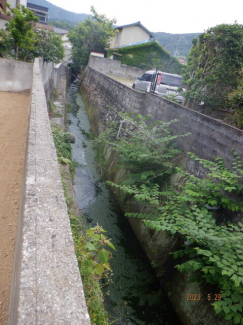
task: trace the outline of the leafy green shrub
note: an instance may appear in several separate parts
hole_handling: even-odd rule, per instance
[[[193,153],[189,156],[203,166],[206,173],[205,178],[201,179],[185,171],[181,167],[175,166],[179,152],[175,147],[173,141],[177,136],[171,136],[167,128],[170,123],[161,122],[154,125],[147,125],[145,119],[139,116],[134,118],[125,114],[119,114],[125,121],[122,129],[121,124],[116,123],[116,129],[112,128],[103,136],[112,149],[118,153],[120,166],[130,171],[127,181],[120,185],[108,182],[112,186],[119,188],[140,203],[147,207],[144,213],[139,212],[127,213],[127,217],[134,217],[142,219],[146,226],[157,231],[166,230],[173,234],[177,233],[184,237],[185,243],[181,250],[173,253],[175,258],[184,257],[184,262],[175,266],[182,272],[193,273],[192,281],[199,281],[204,280],[210,284],[218,287],[221,299],[212,304],[216,313],[219,317],[228,320],[233,319],[234,324],[243,324],[242,310],[243,306],[243,223],[233,224],[229,221],[217,222],[214,215],[215,209],[219,213],[223,210],[230,213],[243,211],[243,203],[241,199],[243,192],[243,176],[242,163],[236,152],[234,152],[235,158],[232,164],[232,170],[226,168],[222,159],[218,158],[213,162],[198,158]],[[177,182],[171,183],[169,176],[173,173],[177,173]],[[164,127],[162,131],[158,128],[161,124]]]
[[[61,130],[54,124],[52,124],[52,132],[55,145],[57,153],[57,155],[59,163],[63,163],[69,166],[70,171],[73,179],[74,176],[76,162],[72,160],[72,150],[68,133]]]
[[[232,91],[237,88],[237,80],[238,74],[242,68],[243,62],[243,25],[235,23],[233,24],[224,24],[218,25],[209,29],[199,36],[199,39],[193,39],[193,45],[188,56],[188,65],[184,67],[182,75],[187,86],[187,90],[185,93],[186,103],[185,105],[190,107],[191,103],[195,102],[198,104],[202,102],[213,109],[216,108],[225,108],[227,101],[227,95]]]
[[[105,310],[103,304],[103,296],[100,285],[100,280],[106,278],[109,284],[111,272],[109,260],[112,256],[111,252],[105,248],[107,246],[114,250],[115,248],[111,242],[111,241],[106,238],[104,229],[98,225],[87,230],[85,236],[81,230],[80,218],[73,215],[70,215],[72,229],[75,245],[75,249],[82,278],[86,301],[92,324],[99,325],[106,325],[110,324],[108,314]]]
[[[231,108],[235,109],[235,121],[238,128],[243,129],[243,69],[241,69],[237,79],[238,83],[238,87],[231,92],[227,95],[228,102],[228,106]]]
[[[187,173],[178,168],[177,171],[182,177],[179,185],[177,189],[173,188],[169,191],[161,192],[158,190],[156,198],[157,213],[153,221],[150,217],[144,216],[146,226],[158,230],[167,230],[173,233],[179,233],[185,237],[186,243],[180,251],[174,253],[174,258],[186,256],[188,260],[182,264],[177,266],[178,270],[188,272],[197,271],[195,276],[192,280],[200,282],[203,278],[207,282],[218,287],[220,291],[222,299],[213,303],[214,308],[219,317],[228,320],[234,318],[234,324],[243,324],[243,320],[241,316],[243,304],[243,237],[242,233],[243,229],[243,224],[239,223],[238,225],[230,223],[224,224],[217,223],[210,208],[215,207],[219,208],[222,207],[231,211],[243,211],[243,203],[234,198],[233,194],[242,195],[242,184],[238,181],[242,180],[243,172],[241,168],[242,165],[237,157],[234,163],[233,172],[225,167],[221,159],[219,159],[215,162],[211,162],[191,156],[208,169],[207,178],[201,179]],[[154,201],[155,193],[149,202]]]
[[[145,118],[141,115],[135,115],[132,113],[126,113],[116,112],[119,118],[119,120],[112,122],[106,132],[95,141],[98,145],[105,143],[119,155],[119,166],[122,168],[127,168],[130,172],[126,184],[154,184],[154,182],[161,183],[164,178],[173,173],[175,166],[178,164],[180,151],[175,146],[174,140],[179,137],[183,137],[189,135],[189,134],[178,136],[172,135],[169,128],[171,124],[176,122],[179,120],[173,120],[169,122],[165,122],[159,121],[152,124],[148,124],[150,117],[149,115]]]

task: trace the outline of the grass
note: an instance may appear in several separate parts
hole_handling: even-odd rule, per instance
[[[109,277],[111,270],[107,260],[112,257],[110,252],[103,248],[103,246],[107,245],[112,248],[114,247],[109,240],[101,233],[105,232],[101,227],[97,226],[95,228],[87,229],[86,228],[82,217],[76,215],[73,211],[72,206],[74,202],[69,192],[69,187],[67,183],[68,178],[73,180],[75,171],[76,162],[73,160],[71,146],[68,140],[68,133],[61,131],[58,127],[53,124],[52,129],[53,136],[57,152],[58,159],[60,167],[64,193],[67,205],[74,242],[76,255],[82,280],[87,305],[92,325],[107,325],[111,324],[108,314],[104,307],[103,296],[101,289],[100,282],[101,279],[107,278],[109,283]],[[99,255],[101,251],[107,252],[107,259],[106,261],[99,260]],[[64,171],[62,165],[69,166]]]

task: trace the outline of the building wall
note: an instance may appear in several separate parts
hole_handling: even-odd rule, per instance
[[[138,26],[130,26],[122,29],[112,40],[110,46],[111,48],[120,46],[127,45],[138,42],[145,41],[150,39],[150,36],[145,30]]]
[[[21,5],[25,5],[23,6],[27,7],[27,0],[19,0]]]
[[[5,24],[6,24],[7,20],[3,19],[0,18],[0,29],[4,28]]]
[[[11,6],[12,8],[16,8],[18,2],[16,1],[18,0],[9,0],[7,1]],[[22,1],[24,0],[20,0]]]
[[[61,34],[61,38],[63,42],[68,42],[69,40],[67,34]]]
[[[8,0],[7,2],[10,4],[12,8],[16,8],[17,4],[20,4],[25,6],[26,8],[27,6],[27,0]],[[0,29],[4,28],[4,27],[7,22],[7,20],[3,19],[0,18]]]
[[[2,18],[0,18],[0,29],[5,28],[5,24],[8,22],[7,18],[6,20],[3,14],[1,14]],[[9,0],[6,2],[10,4],[12,8],[16,8],[17,1],[15,0]]]
[[[64,47],[64,56],[63,61],[65,61],[72,62],[71,55],[72,50],[72,46],[70,42],[66,41],[68,42],[65,42],[63,43]]]
[[[150,39],[150,35],[144,30],[141,27],[137,26],[129,26],[131,27],[123,28],[123,29],[120,42],[120,46],[130,44],[137,42],[145,41]]]

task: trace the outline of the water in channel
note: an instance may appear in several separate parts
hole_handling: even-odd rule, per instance
[[[132,324],[143,325],[157,325],[162,324],[167,325],[175,325],[180,324],[165,295],[161,290],[152,268],[140,246],[137,239],[130,226],[127,220],[122,213],[105,181],[101,177],[95,163],[95,154],[92,148],[92,141],[88,139],[86,135],[91,131],[90,126],[83,102],[78,87],[78,83],[74,82],[69,89],[68,96],[68,100],[72,107],[72,113],[68,113],[69,127],[69,132],[76,136],[76,142],[72,146],[73,157],[80,165],[76,168],[75,183],[75,190],[77,202],[89,225],[92,226],[99,224],[107,231],[106,236],[111,239],[117,250],[112,252],[113,256],[110,262],[113,272],[112,283],[104,289],[105,307],[115,324],[128,325]]]

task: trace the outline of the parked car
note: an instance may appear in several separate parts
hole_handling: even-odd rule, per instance
[[[180,87],[184,93],[185,89],[182,84],[182,78],[180,75],[172,74],[160,71],[149,70],[144,74],[136,79],[134,85],[133,83],[133,88],[137,90],[142,91],[153,92],[160,96],[169,98],[173,98],[180,103],[183,103],[184,98],[181,92],[177,92]]]

